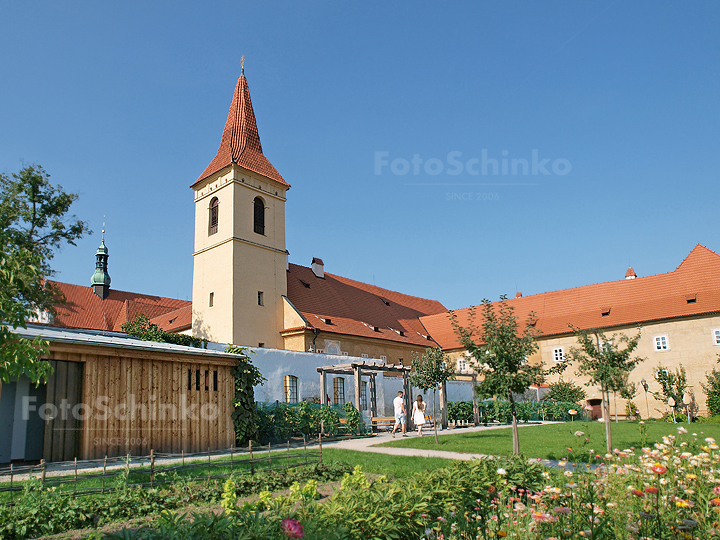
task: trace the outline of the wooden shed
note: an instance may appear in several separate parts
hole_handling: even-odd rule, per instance
[[[235,441],[232,417],[234,390],[234,379],[230,371],[238,364],[239,356],[218,351],[138,340],[122,334],[83,330],[72,330],[31,325],[18,332],[28,338],[41,336],[50,342],[48,357],[55,369],[48,383],[37,387],[22,380],[3,385],[0,395],[0,415],[5,421],[0,427],[0,462],[18,459],[38,459],[40,455],[47,461],[100,458],[127,454],[148,455],[151,449],[157,452],[193,452],[231,447]],[[1,441],[3,432],[10,434],[9,443]],[[13,420],[8,430],[7,419]]]

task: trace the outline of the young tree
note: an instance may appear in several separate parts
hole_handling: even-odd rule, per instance
[[[474,307],[469,309],[469,324],[467,328],[460,326],[455,313],[451,312],[451,323],[461,342],[473,359],[473,368],[482,378],[477,387],[479,395],[484,398],[499,396],[509,400],[512,416],[513,454],[519,454],[519,442],[514,394],[522,394],[531,384],[541,384],[549,373],[561,373],[565,367],[565,363],[559,363],[549,370],[545,369],[543,364],[530,364],[526,359],[538,349],[534,338],[540,333],[533,324],[534,313],[530,314],[523,330],[519,333],[517,318],[514,314],[513,307],[507,304],[507,298],[503,295],[498,303],[492,303],[488,300],[483,300],[482,323],[479,329],[475,323],[476,311]]]
[[[629,338],[623,334],[614,334],[608,338],[600,329],[588,330],[582,330],[569,326],[574,332],[581,348],[572,348],[568,357],[579,363],[576,375],[581,376],[590,376],[587,385],[600,385],[603,401],[603,413],[606,429],[606,447],[609,454],[612,450],[612,442],[611,425],[609,411],[609,395],[611,391],[619,391],[623,389],[623,381],[628,381],[628,375],[638,363],[646,359],[639,357],[631,357],[632,352],[637,348],[641,335],[640,330],[634,337]]]
[[[720,372],[713,368],[712,372],[706,375],[707,384],[701,383],[701,385],[706,395],[706,405],[711,416],[720,415]]]
[[[27,320],[43,310],[54,314],[54,305],[64,300],[59,292],[48,280],[53,273],[50,263],[56,251],[65,243],[75,245],[75,241],[89,232],[87,224],[72,216],[66,216],[77,195],[65,193],[61,186],[52,186],[49,182],[49,175],[39,166],[31,165],[10,176],[0,173],[0,380],[7,382],[13,377],[25,375],[35,382],[46,380],[50,372],[50,364],[40,360],[48,345],[40,340],[28,341],[11,332],[12,328],[25,328]]]
[[[674,373],[660,365],[653,369],[653,376],[660,386],[661,390],[651,394],[658,400],[667,403],[671,397],[675,404],[672,408],[675,411],[682,410],[683,400],[687,387],[686,369],[680,364]]]
[[[409,377],[410,384],[425,391],[433,389],[433,412],[435,441],[438,445],[437,426],[435,411],[435,403],[436,391],[446,382],[455,378],[454,371],[448,367],[449,359],[440,347],[428,348],[421,357],[414,352],[412,354],[412,365],[414,372]]]

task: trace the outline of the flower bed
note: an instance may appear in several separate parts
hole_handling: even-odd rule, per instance
[[[720,454],[714,439],[688,433],[681,427],[677,435],[665,437],[651,448],[616,450],[611,454],[593,456],[597,463],[574,465],[568,461],[561,462],[558,468],[548,469],[522,459],[505,458],[458,463],[406,479],[393,481],[380,477],[371,482],[359,469],[344,478],[341,489],[328,501],[318,503],[312,495],[313,488],[296,486],[290,496],[273,498],[269,493],[263,494],[258,502],[235,507],[232,489],[224,496],[227,513],[221,517],[196,516],[192,519],[166,516],[163,530],[137,531],[135,538],[161,538],[171,528],[177,529],[178,537],[207,538],[317,538],[476,539],[515,538],[544,540],[565,538],[624,539],[628,540],[678,538],[704,539],[719,537],[720,497]],[[212,536],[186,535],[203,518],[213,521]]]

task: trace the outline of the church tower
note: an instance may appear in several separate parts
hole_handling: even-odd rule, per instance
[[[217,155],[193,185],[195,201],[195,228],[192,321],[192,335],[213,341],[244,346],[283,348],[280,332],[283,327],[283,298],[287,293],[287,253],[285,245],[285,210],[286,192],[290,187],[263,154],[246,78],[243,69],[237,83]]]

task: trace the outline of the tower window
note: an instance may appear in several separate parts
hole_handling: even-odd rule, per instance
[[[209,216],[208,235],[212,235],[218,232],[218,228],[219,206],[219,201],[217,197],[215,197],[210,201]]]
[[[563,347],[558,347],[553,349],[553,360],[556,362],[562,362],[564,359],[564,351]]]
[[[209,307],[213,307],[214,305],[214,292],[210,292],[209,295],[209,299],[208,303]]]
[[[254,232],[258,234],[265,235],[265,208],[264,203],[260,197],[256,197],[253,202],[254,208]]]
[[[264,295],[262,291],[258,291],[257,296],[257,302],[259,306],[263,306],[264,304]]]
[[[655,350],[660,351],[667,350],[669,349],[667,336],[663,335],[659,336],[655,336],[654,339]]]

